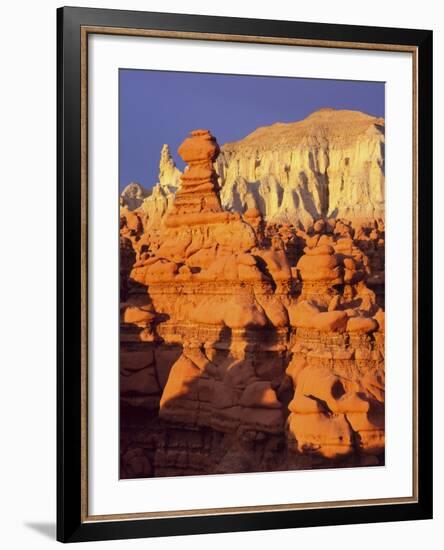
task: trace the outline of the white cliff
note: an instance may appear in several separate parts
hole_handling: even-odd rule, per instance
[[[323,109],[314,113],[302,121],[291,123],[278,123],[258,129],[240,141],[225,144],[217,161],[217,169],[222,187],[221,200],[225,207],[240,211],[253,207],[259,208],[268,220],[309,223],[319,217],[344,217],[350,219],[372,219],[384,216],[384,119],[373,117],[357,111]]]

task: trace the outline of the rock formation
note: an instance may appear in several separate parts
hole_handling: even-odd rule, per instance
[[[220,201],[225,210],[243,213],[248,209],[258,209],[268,222],[290,223],[308,228],[317,218],[345,218],[360,223],[384,218],[384,173],[385,153],[384,120],[356,111],[321,109],[301,121],[292,123],[277,123],[270,126],[259,128],[241,140],[223,145],[215,165],[220,187]],[[129,206],[130,211],[139,207],[146,215],[146,223],[152,226],[158,224],[173,202],[173,196],[177,189],[180,173],[171,157],[168,146],[164,145],[161,154],[159,183],[155,185],[151,194],[138,206]]]
[[[170,227],[178,227],[204,223],[207,219],[210,224],[227,220],[229,215],[222,210],[218,190],[217,177],[213,165],[214,161],[219,153],[219,147],[212,135],[207,130],[196,130],[183,142],[179,149],[179,153],[188,166],[182,175],[180,188],[176,193],[173,205],[166,217],[165,224]]]
[[[148,193],[138,182],[133,182],[128,185],[125,188],[122,192],[120,198],[120,206],[126,208],[131,211],[139,208],[142,204],[144,200],[148,195]]]
[[[181,173],[176,166],[172,157],[169,147],[165,144],[162,148],[160,156],[159,169],[159,180],[150,191],[145,190],[138,184],[131,184],[122,192],[121,199],[121,209],[124,212],[137,210],[143,220],[145,227],[153,227],[158,226],[161,220],[173,203],[175,194],[179,185]],[[137,193],[133,185],[138,185],[137,194],[137,200],[129,200],[127,196],[131,193]]]
[[[288,124],[279,123],[258,129],[240,141],[224,145],[216,166],[224,184],[220,196],[225,207],[240,210],[253,207],[259,208],[267,219],[294,223],[300,221],[305,227],[320,217],[343,217],[354,220],[373,220],[384,215],[384,120],[360,112],[323,109],[314,113],[302,121]]]
[[[228,186],[217,177],[219,147],[210,132],[201,129],[190,133],[178,151],[187,164],[173,202],[156,231],[146,223],[143,209],[121,211],[121,324],[120,339],[121,474],[122,478],[280,470],[384,464],[384,295],[383,274],[384,230],[382,220],[355,224],[333,216],[322,216],[302,229],[298,223],[279,223],[265,220],[259,208],[253,205],[242,214],[224,208],[219,196]]]

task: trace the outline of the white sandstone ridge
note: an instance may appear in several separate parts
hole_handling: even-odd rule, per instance
[[[384,218],[384,119],[371,116],[358,111],[327,109],[315,112],[302,121],[291,123],[279,123],[259,128],[241,140],[223,145],[215,164],[221,188],[221,201],[224,208],[242,213],[249,208],[258,208],[268,221],[285,222],[307,226],[320,217],[340,217],[352,220],[364,220]],[[145,213],[148,225],[158,224],[172,203],[180,181],[181,172],[176,167],[168,146],[162,148],[159,169],[159,180],[150,193],[142,189],[147,195],[138,206],[132,207],[126,202],[128,209],[137,209]]]
[[[320,109],[301,121],[292,123],[279,123],[259,128],[240,141],[225,144],[216,162],[222,185],[221,198],[224,206],[240,211],[254,207],[259,209],[268,220],[307,224],[320,217],[343,217],[349,219],[372,219],[384,217],[384,120],[357,111],[326,109]]]

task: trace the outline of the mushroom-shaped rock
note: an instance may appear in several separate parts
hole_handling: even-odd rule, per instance
[[[304,249],[308,252],[301,257],[296,267],[300,272],[302,281],[312,282],[316,281],[323,282],[327,282],[331,284],[339,284],[341,281],[341,272],[338,260],[334,254],[333,248],[327,245],[323,245],[312,249]]]
[[[209,130],[198,130],[190,131],[190,136],[186,138],[179,148],[178,151],[184,162],[193,166],[203,166],[205,167],[212,163],[217,157],[219,153],[219,147],[214,137]]]
[[[223,211],[221,206],[217,181],[217,176],[213,164],[219,153],[219,147],[215,139],[208,130],[196,130],[191,132],[179,148],[178,153],[188,165],[181,177],[181,184],[179,189],[176,193],[173,205],[165,219],[165,227],[178,227],[182,225],[193,225],[201,223],[219,223],[229,219],[229,214]]]

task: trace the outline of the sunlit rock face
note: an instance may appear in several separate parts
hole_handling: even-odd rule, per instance
[[[144,208],[121,210],[120,394],[121,406],[121,476],[125,478],[283,470],[384,464],[384,226],[382,220],[350,221],[330,214],[317,216],[314,222],[279,223],[264,218],[262,204],[241,206],[242,212],[227,209],[222,197],[231,184],[228,173],[221,179],[219,146],[208,130],[192,131],[178,150],[187,166],[179,177],[174,199],[155,228],[149,225]],[[178,174],[168,154],[169,181]]]
[[[247,208],[259,208],[267,220],[300,222],[305,226],[320,217],[345,217],[352,220],[369,220],[384,216],[384,120],[360,112],[328,109],[323,109],[314,113],[302,121],[288,124],[279,123],[258,129],[240,141],[225,144],[217,162],[217,170],[223,182],[221,198],[225,207],[241,211]]]
[[[162,148],[160,155],[159,168],[159,180],[150,191],[145,191],[144,198],[137,207],[132,208],[128,205],[128,210],[138,210],[143,220],[145,226],[155,226],[159,224],[161,220],[173,203],[175,194],[179,185],[181,173],[176,166],[172,157],[169,147],[165,144]]]
[[[241,140],[223,145],[215,164],[220,189],[220,200],[224,209],[243,213],[249,209],[256,208],[261,212],[266,221],[286,222],[307,227],[320,217],[346,218],[359,223],[384,218],[384,141],[384,119],[373,117],[357,111],[322,109],[301,121],[292,123],[277,123],[270,126],[259,128]],[[130,185],[122,194],[122,201],[131,211],[138,207],[145,214],[145,223],[151,226],[158,225],[172,204],[178,187],[181,174],[175,165],[167,145],[163,145],[159,167],[159,180],[150,193],[140,188],[135,199],[128,199]]]

